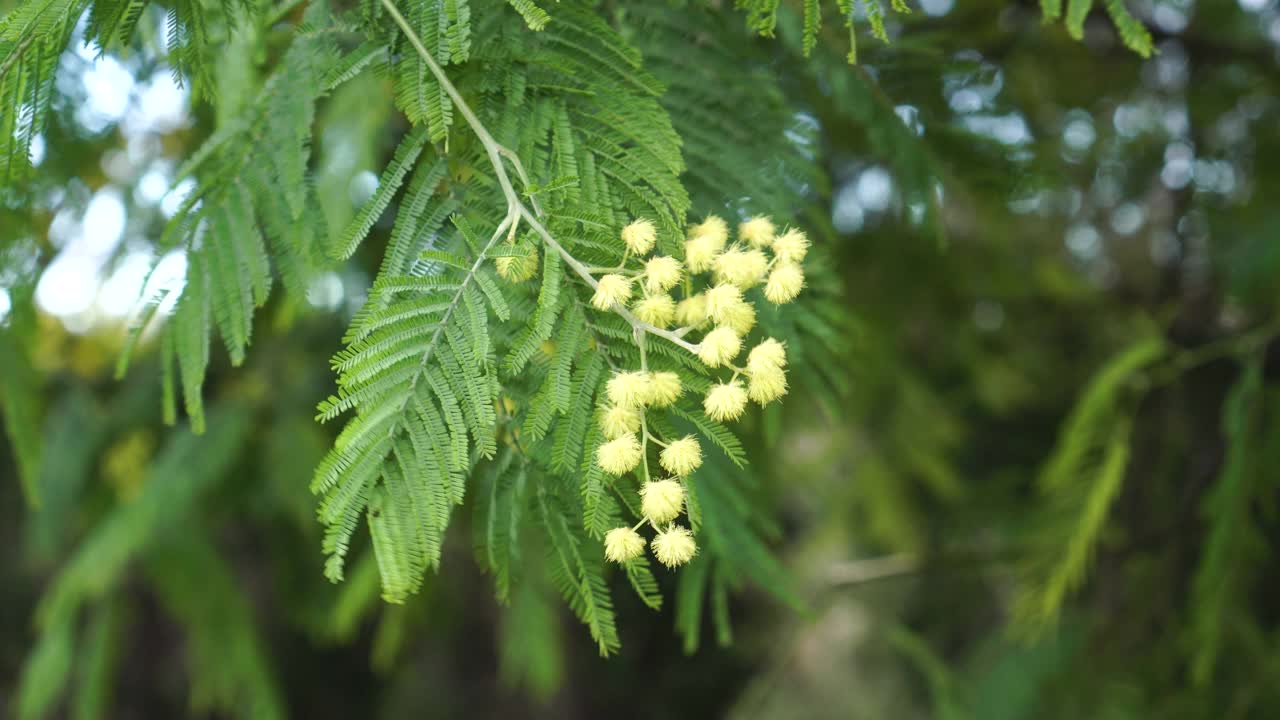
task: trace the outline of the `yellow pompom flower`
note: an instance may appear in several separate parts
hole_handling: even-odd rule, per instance
[[[811,243],[803,232],[794,228],[788,230],[774,240],[772,248],[775,256],[780,261],[786,263],[798,263],[804,260]]]
[[[777,266],[770,274],[764,292],[767,299],[776,304],[782,304],[790,302],[799,294],[804,285],[804,276],[801,267],[794,263],[784,263]]]
[[[613,440],[625,434],[638,432],[641,426],[641,413],[637,409],[620,405],[612,405],[604,409],[600,417],[600,428],[606,439]]]
[[[660,328],[667,328],[675,318],[676,304],[671,295],[663,294],[646,297],[635,304],[632,308],[633,312],[641,321]]]
[[[692,226],[689,231],[688,237],[691,239],[699,237],[708,237],[717,252],[724,248],[728,240],[729,231],[727,223],[721,218],[713,214],[708,216],[702,223]]]
[[[657,535],[652,542],[652,547],[656,558],[669,568],[674,568],[685,564],[697,554],[697,546],[692,534],[688,529],[678,525],[673,525]]]
[[[752,373],[769,368],[782,368],[786,366],[787,362],[785,347],[782,343],[772,338],[768,338],[760,343],[750,351],[747,361],[747,370]]]
[[[683,477],[697,469],[702,463],[702,455],[700,446],[695,437],[691,434],[670,443],[660,454],[659,460],[662,467],[672,474]]]
[[[605,536],[604,540],[605,556],[607,560],[617,563],[624,563],[636,558],[643,553],[646,543],[643,537],[635,530],[629,527],[620,527],[609,531]]]
[[[723,325],[732,329],[740,335],[746,335],[754,326],[756,322],[756,312],[754,306],[746,301],[743,301],[729,308],[722,316]]]
[[[715,258],[713,265],[717,282],[723,282],[730,283],[744,290],[759,284],[767,271],[769,262],[767,256],[761,251],[757,249],[747,250],[731,250],[721,254]]]
[[[720,249],[711,237],[704,235],[699,235],[685,242],[685,259],[689,270],[694,273],[704,272],[710,270]]]
[[[684,503],[684,488],[680,482],[670,479],[646,482],[640,491],[642,512],[647,519],[655,525],[667,523],[679,516],[682,511]]]
[[[766,367],[750,373],[748,388],[748,394],[751,400],[762,406],[779,398],[786,394],[788,388],[785,371],[778,367]]]
[[[616,304],[625,304],[631,295],[631,282],[629,278],[616,274],[607,274],[599,278],[596,290],[591,300],[591,304],[599,310],[608,310]]]
[[[682,386],[678,375],[672,371],[649,372],[648,394],[646,400],[647,405],[653,407],[668,407],[678,399],[682,392]]]
[[[612,475],[622,475],[634,469],[640,462],[642,454],[642,449],[635,433],[627,433],[599,446],[596,455],[597,462],[603,470]]]
[[[648,373],[640,371],[624,371],[616,373],[608,382],[606,390],[610,400],[614,405],[629,408],[636,408],[645,404],[650,392],[650,383]]]
[[[683,299],[677,304],[676,313],[676,320],[681,326],[698,327],[707,321],[706,296],[700,293]]]
[[[738,419],[745,409],[747,401],[747,394],[739,381],[735,380],[728,383],[721,383],[713,386],[707,394],[704,400],[704,410],[708,417],[720,422]]]
[[[742,291],[736,286],[731,284],[718,284],[704,291],[706,316],[719,323],[731,309],[743,303]]]
[[[530,279],[537,271],[539,264],[537,255],[531,251],[527,254],[522,256],[501,256],[495,259],[495,264],[498,275],[508,281],[518,283]]]
[[[636,255],[643,255],[648,253],[653,247],[656,241],[656,228],[650,220],[641,218],[636,220],[624,227],[621,233],[621,237],[629,250]]]
[[[682,277],[682,267],[680,261],[672,257],[666,256],[656,256],[645,263],[644,278],[646,289],[653,294],[666,292],[679,283]]]
[[[753,247],[758,248],[765,248],[770,246],[774,240],[776,229],[774,224],[768,216],[755,216],[739,225],[739,237]]]
[[[717,367],[732,361],[738,354],[741,348],[741,341],[738,335],[733,329],[726,327],[717,327],[706,334],[697,348],[698,357],[709,367]]]

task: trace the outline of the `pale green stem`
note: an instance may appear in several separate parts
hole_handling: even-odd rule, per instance
[[[668,447],[668,443],[664,442],[654,435],[650,434],[646,431],[646,435],[647,439],[662,447]]]
[[[646,413],[642,408],[641,413],[641,436],[644,479],[646,483],[651,480],[648,462],[647,445],[650,436],[647,429],[647,417]],[[633,328],[633,335],[640,352],[641,372],[647,372],[647,357],[646,338],[641,328]]]

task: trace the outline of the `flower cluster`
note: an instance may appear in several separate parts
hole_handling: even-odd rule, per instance
[[[648,256],[657,245],[657,230],[649,220],[636,220],[620,232],[626,251],[622,264],[597,277],[591,303],[598,310],[623,312],[624,308],[650,332],[669,339],[695,355],[703,365],[732,374],[713,383],[701,402],[706,416],[720,423],[741,417],[750,400],[764,406],[787,393],[785,346],[768,337],[749,350],[744,367],[735,364],[744,349],[744,340],[757,323],[756,309],[748,295],[758,289],[764,300],[777,304],[793,301],[805,284],[802,263],[810,244],[803,232],[791,228],[781,232],[768,217],[754,217],[738,225],[737,240],[731,243],[729,225],[713,215],[690,229],[684,245],[685,261],[663,255]],[[617,527],[605,535],[605,557],[622,564],[641,556],[647,545],[659,561],[672,568],[685,564],[698,552],[691,530],[675,522],[685,509],[685,479],[702,464],[702,447],[693,435],[664,440],[650,428],[645,412],[674,405],[685,390],[677,373],[648,369],[642,345],[640,370],[617,370],[609,380],[597,420],[605,441],[596,448],[596,462],[605,472],[616,477],[636,471],[643,481],[639,492],[642,517],[634,527]],[[661,447],[656,464],[670,476],[661,478],[650,475],[650,442]],[[648,543],[638,530],[648,523],[657,533]],[[628,259],[639,260],[639,267],[628,267]]]
[[[643,467],[645,482],[640,490],[641,508],[644,517],[636,528],[619,527],[606,534],[605,543],[606,558],[615,562],[627,562],[642,554],[647,543],[637,529],[647,523],[659,531],[652,543],[653,552],[659,561],[671,567],[682,565],[695,555],[697,548],[691,532],[674,522],[684,510],[685,490],[682,480],[702,464],[701,446],[692,434],[665,444],[649,432],[644,414],[647,409],[669,407],[683,394],[682,383],[676,373],[641,370],[616,372],[606,385],[607,403],[600,410],[598,424],[607,441],[596,449],[596,462],[608,474],[619,476]],[[658,465],[672,476],[664,479],[650,479],[647,450],[650,440],[664,446],[658,457]]]

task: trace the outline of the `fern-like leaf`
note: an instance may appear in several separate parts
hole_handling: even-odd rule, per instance
[[[1262,406],[1262,368],[1258,361],[1250,361],[1229,394],[1223,409],[1222,427],[1227,443],[1226,456],[1214,489],[1204,502],[1203,513],[1209,524],[1209,533],[1193,585],[1194,599],[1190,635],[1196,649],[1192,664],[1193,679],[1200,685],[1206,685],[1222,652],[1232,613],[1242,597],[1247,596],[1252,567],[1266,557],[1266,540],[1254,518],[1256,500],[1262,488],[1258,480],[1257,435]]]
[[[420,585],[422,574],[437,563],[451,507],[463,501],[465,473],[471,468],[471,447],[487,458],[495,453],[493,402],[497,392],[488,322],[493,302],[486,300],[477,280],[488,253],[503,234],[498,232],[463,269],[435,263],[433,275],[380,276],[373,292],[390,312],[361,316],[349,336],[356,339],[334,359],[339,372],[339,394],[319,405],[320,417],[325,420],[351,410],[356,412],[317,471],[312,490],[323,496],[319,515],[328,528],[325,539],[326,573],[333,580],[341,579],[344,558],[359,517],[368,508],[386,599],[400,602]],[[411,302],[416,310],[408,319],[396,310]],[[459,232],[453,245],[465,244]]]

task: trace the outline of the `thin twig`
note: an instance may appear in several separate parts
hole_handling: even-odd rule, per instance
[[[920,560],[913,555],[905,554],[895,554],[885,556],[838,563],[827,568],[825,579],[828,586],[839,587],[857,585],[893,577],[912,574],[920,570]]]

